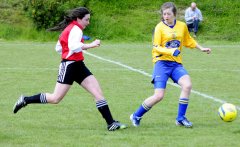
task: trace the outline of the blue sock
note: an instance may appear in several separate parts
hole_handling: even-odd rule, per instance
[[[188,104],[189,99],[187,98],[180,98],[179,100],[179,104],[178,113],[177,120],[183,120],[185,118],[186,110],[187,110]]]
[[[151,109],[151,107],[149,107],[144,103],[142,103],[142,104],[134,114],[136,117],[142,117],[145,113]]]

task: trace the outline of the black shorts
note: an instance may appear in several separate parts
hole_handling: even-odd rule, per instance
[[[92,74],[89,70],[85,65],[83,61],[68,61],[62,60],[59,66],[59,70],[57,82],[59,83],[72,85],[75,80],[78,84],[81,84],[84,79]]]

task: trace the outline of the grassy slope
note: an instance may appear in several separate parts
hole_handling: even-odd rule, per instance
[[[89,0],[88,6],[93,12],[91,24],[85,33],[94,38],[98,38],[106,40],[119,41],[151,41],[151,34],[152,30],[159,21],[160,19],[159,11],[161,4],[165,1],[153,0],[149,1],[127,0],[120,1],[114,0],[110,1],[106,0],[99,1],[93,0]],[[238,9],[240,5],[238,1],[230,0],[231,1],[221,0],[217,2],[210,0],[204,1],[196,1],[204,16],[204,21],[200,28],[198,40],[215,40],[240,41],[239,37],[240,33],[238,28],[240,24],[239,20],[240,15]],[[0,27],[2,31],[0,33],[0,38],[11,40],[28,40],[49,41],[56,40],[58,33],[48,33],[44,31],[38,32],[33,29],[30,22],[21,12],[18,5],[8,4],[10,1],[1,0],[0,7],[3,14],[7,14],[1,16],[1,22]],[[179,0],[175,2],[178,8],[178,19],[183,20],[184,10],[189,6],[190,0]],[[14,6],[14,9],[11,7]]]

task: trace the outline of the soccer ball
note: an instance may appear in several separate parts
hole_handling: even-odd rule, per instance
[[[237,115],[237,110],[235,105],[228,103],[224,103],[218,110],[218,114],[221,119],[226,122],[230,122],[236,119]]]

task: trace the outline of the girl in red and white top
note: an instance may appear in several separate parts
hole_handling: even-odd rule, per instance
[[[106,121],[108,130],[113,131],[118,129],[122,129],[126,128],[126,125],[114,120],[112,116],[106,100],[105,99],[99,84],[97,80],[85,65],[83,61],[84,60],[83,51],[91,48],[100,47],[100,40],[97,39],[89,44],[85,44],[83,38],[83,30],[89,25],[90,17],[90,13],[88,9],[84,7],[80,7],[74,9],[70,11],[68,15],[63,18],[65,19],[56,26],[47,30],[52,31],[62,31],[62,32],[56,45],[56,51],[61,54],[62,60],[59,67],[58,79],[53,93],[40,93],[36,95],[30,96],[20,96],[13,109],[13,112],[16,113],[22,108],[32,103],[40,103],[44,104],[48,103],[55,104],[59,103],[64,97],[70,88],[74,81],[76,82],[90,93],[95,97],[96,106]]]

